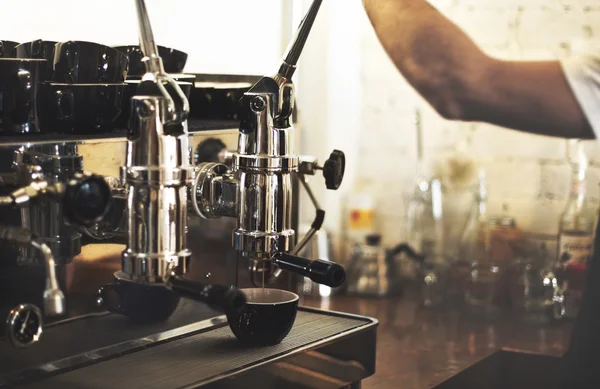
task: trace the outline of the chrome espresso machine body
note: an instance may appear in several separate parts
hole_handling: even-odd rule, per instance
[[[315,159],[295,154],[293,72],[322,1],[315,0],[293,40],[275,77],[195,75],[195,82],[218,81],[253,83],[241,99],[240,120],[190,119],[190,102],[176,81],[164,71],[143,0],[136,0],[145,73],[131,99],[131,119],[127,130],[95,135],[31,135],[0,138],[0,243],[2,247],[0,294],[0,387],[46,388],[93,387],[120,388],[243,388],[252,387],[275,388],[359,388],[361,380],[375,372],[376,319],[300,307],[291,333],[279,344],[266,347],[247,347],[238,342],[227,325],[228,314],[245,309],[246,299],[242,288],[262,286],[294,291],[298,275],[335,287],[344,282],[344,269],[333,262],[299,257],[298,253],[320,227],[325,216],[304,178],[322,169],[328,189],[338,189],[343,177],[344,154],[335,150],[322,167]],[[310,233],[296,243],[300,188],[306,189],[317,212]]]

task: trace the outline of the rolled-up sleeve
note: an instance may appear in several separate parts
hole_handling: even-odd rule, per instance
[[[600,139],[600,52],[593,54],[588,54],[562,59],[561,64],[567,80],[573,92],[588,120],[595,134],[597,139]]]

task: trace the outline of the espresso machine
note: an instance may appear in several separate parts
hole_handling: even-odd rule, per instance
[[[276,388],[360,388],[362,380],[375,372],[376,319],[299,307],[293,328],[281,343],[265,347],[250,347],[239,342],[228,327],[228,316],[246,307],[245,287],[264,287],[294,291],[299,276],[337,288],[344,282],[345,270],[334,262],[298,256],[302,249],[322,225],[325,215],[305,178],[322,172],[327,188],[335,190],[342,184],[345,162],[343,153],[335,149],[322,165],[315,158],[296,155],[293,73],[322,1],[314,1],[287,50],[276,74],[266,77],[195,75],[195,82],[215,81],[246,82],[253,84],[241,97],[239,120],[211,120],[189,117],[194,108],[174,77],[165,73],[144,0],[136,0],[140,45],[146,70],[130,100],[129,128],[101,134],[30,134],[0,137],[0,207],[5,207],[0,220],[0,241],[3,249],[0,291],[0,387],[47,388],[91,387],[230,388],[253,387]],[[297,243],[299,190],[306,190],[316,211],[311,230]]]

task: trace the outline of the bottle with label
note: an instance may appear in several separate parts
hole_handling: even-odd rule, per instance
[[[347,199],[347,239],[353,244],[359,244],[365,240],[368,235],[375,233],[375,211],[376,203],[373,195],[369,193],[361,191],[357,191],[350,194]]]
[[[572,171],[572,181],[570,195],[565,209],[560,218],[559,227],[557,258],[555,265],[555,271],[559,284],[559,293],[563,306],[558,316],[569,318],[574,318],[577,314],[581,301],[587,264],[592,255],[594,232],[596,220],[596,212],[588,200],[586,192],[586,173],[588,164],[584,154],[580,151],[578,160],[571,163]]]

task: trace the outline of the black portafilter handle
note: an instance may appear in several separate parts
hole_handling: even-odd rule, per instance
[[[311,260],[303,257],[281,253],[274,256],[274,262],[283,270],[289,271],[307,277],[317,283],[333,287],[338,287],[342,285],[345,280],[346,275],[345,270],[342,266],[334,262],[322,260]]]
[[[224,312],[227,314],[234,314],[241,313],[244,309],[246,305],[247,299],[244,293],[235,287],[215,284],[207,284],[200,282],[187,279],[180,276],[171,276],[168,280],[169,287],[184,297],[199,301],[206,304],[213,309]]]
[[[66,182],[62,196],[62,200],[64,216],[72,223],[83,226],[90,226],[100,221],[109,211],[113,200],[111,188],[103,177],[89,173],[77,173]]]

